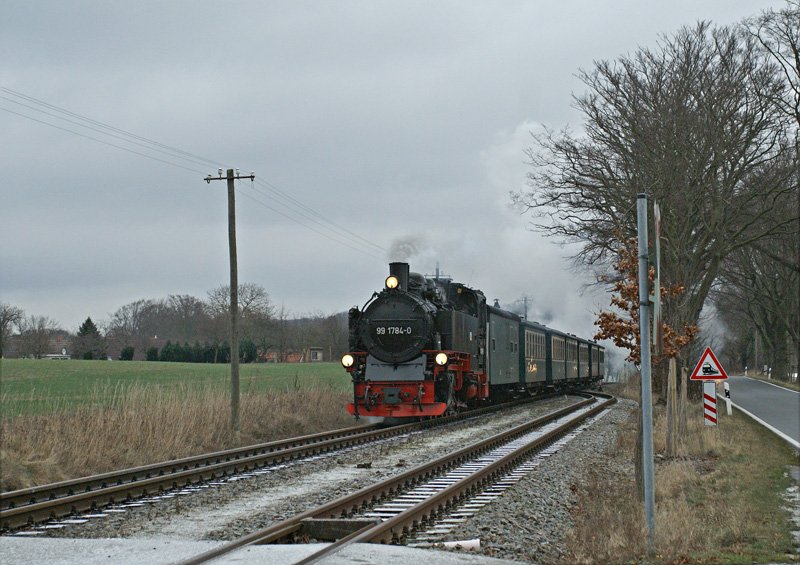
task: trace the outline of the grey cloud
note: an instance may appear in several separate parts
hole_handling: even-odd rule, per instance
[[[291,216],[275,192],[255,193],[243,182],[237,200],[240,279],[264,284],[273,299],[295,312],[339,311],[362,301],[384,282],[387,258],[408,257],[413,270],[432,273],[438,261],[445,272],[508,303],[525,294],[535,297],[537,312],[551,313],[553,325],[584,334],[592,331],[593,313],[608,297],[591,292],[581,295],[580,275],[569,272],[568,253],[526,230],[527,218],[508,208],[508,192],[525,186],[524,147],[529,144],[528,131],[543,123],[558,127],[576,120],[569,93],[582,90],[574,72],[600,58],[614,58],[698,18],[732,22],[778,2],[724,1],[651,4],[585,1],[575,4],[516,2],[169,2],[37,1],[9,3],[0,22],[0,48],[5,55],[0,84],[140,135],[213,159],[214,164],[191,164],[159,155],[191,171],[150,160],[0,111],[4,180],[0,187],[0,296],[32,313],[50,315],[71,328],[90,315],[101,319],[117,307],[139,298],[184,293],[199,295],[228,279],[225,183],[206,184],[201,178],[221,164],[250,171],[331,220],[386,250],[363,253],[364,246],[339,230],[345,245],[305,217],[299,224],[250,199],[249,195]],[[414,243],[399,254],[398,241]],[[0,99],[1,108],[20,108]]]

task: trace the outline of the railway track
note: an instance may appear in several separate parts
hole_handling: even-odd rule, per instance
[[[595,415],[603,411],[616,401],[612,396],[594,394],[582,401],[526,423],[333,501],[218,547],[184,562],[183,565],[197,565],[233,552],[247,545],[314,539],[334,542],[299,563],[313,563],[352,543],[374,542],[381,543],[400,543],[422,527],[429,527],[476,494],[491,489],[494,484],[506,484],[510,475],[536,452],[544,449]]]
[[[106,506],[179,489],[244,473],[294,460],[316,456],[378,441],[415,431],[471,418],[531,401],[526,399],[479,409],[466,413],[391,427],[382,427],[378,425],[358,426],[185,458],[24,489],[0,493],[0,530],[8,531],[65,517],[98,510]]]

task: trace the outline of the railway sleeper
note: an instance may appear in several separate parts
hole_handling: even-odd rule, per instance
[[[299,534],[309,538],[321,541],[336,541],[354,533],[368,526],[373,526],[379,523],[381,520],[363,519],[307,518],[301,521],[301,529]]]

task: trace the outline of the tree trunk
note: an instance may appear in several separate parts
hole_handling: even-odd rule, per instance
[[[668,395],[668,364],[663,362],[662,359],[653,369],[653,390],[657,390],[661,399],[666,399]]]
[[[680,391],[680,400],[678,412],[678,419],[679,423],[678,428],[678,434],[682,441],[686,436],[688,431],[687,420],[687,405],[688,374],[688,370],[685,366],[681,368]]]
[[[666,400],[667,404],[666,447],[666,453],[667,457],[674,458],[677,454],[677,441],[678,413],[676,384],[677,378],[677,366],[675,358],[669,358],[669,371],[667,381],[667,389]]]
[[[779,336],[777,337],[774,352],[774,359],[772,367],[772,378],[781,381],[788,381],[788,356],[787,337],[784,333],[783,337]]]

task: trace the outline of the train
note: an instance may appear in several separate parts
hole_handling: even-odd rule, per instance
[[[412,272],[407,262],[392,262],[382,291],[375,292],[362,308],[353,307],[348,312],[349,344],[340,362],[352,378],[353,401],[347,405],[347,411],[356,418],[367,416],[388,420],[422,419],[450,414],[516,396],[572,390],[594,386],[602,380],[605,370],[605,349],[597,343],[530,321],[487,301],[483,292],[438,275],[428,276]]]

